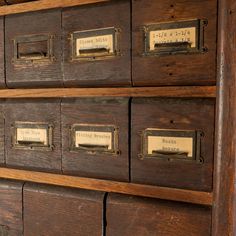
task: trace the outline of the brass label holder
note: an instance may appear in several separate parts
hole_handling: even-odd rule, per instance
[[[204,45],[204,29],[207,25],[207,20],[194,19],[196,20],[168,22],[146,25],[142,28],[144,33],[144,51],[143,56],[152,56],[171,55],[180,54],[199,53],[203,53],[207,52],[207,48]]]
[[[119,147],[118,138],[119,129],[116,127],[112,125],[102,125],[82,124],[75,124],[71,126],[70,131],[70,151],[73,152],[85,152],[89,154],[106,154],[119,155],[120,153]]]

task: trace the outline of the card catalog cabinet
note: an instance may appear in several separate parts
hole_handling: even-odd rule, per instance
[[[64,83],[66,87],[75,86],[99,87],[104,86],[126,86],[131,84],[131,64],[130,51],[131,47],[130,26],[130,1],[126,0],[120,1],[113,1],[106,3],[94,4],[90,6],[86,5],[81,7],[65,9],[62,14],[63,31],[64,43],[63,41],[64,67]]]
[[[4,47],[5,43],[4,45],[4,17],[0,17],[0,88],[4,88],[5,86],[5,54],[4,49],[5,51]]]
[[[19,182],[12,181],[0,180],[0,231],[0,235],[3,236],[18,236],[23,235],[23,229],[22,208],[22,193],[23,183]]]
[[[73,236],[78,235],[101,236],[103,231],[103,202],[104,194],[100,192],[70,189],[48,186],[43,186],[32,184],[26,184],[24,191],[24,236],[34,236],[38,235],[57,236]]]
[[[128,141],[129,129],[129,99],[124,98],[110,99],[95,98],[93,99],[73,99],[63,100],[61,109],[62,115],[62,168],[64,173],[87,177],[108,179],[124,181],[129,181],[129,146]]]
[[[140,236],[149,236],[153,235],[160,236],[185,236],[189,235],[194,236],[211,236],[211,212],[210,208],[195,205],[180,203],[134,197],[116,194],[109,194],[107,201],[107,231],[106,236],[129,236],[133,235]]]
[[[61,143],[60,120],[60,100],[46,100],[48,99],[30,100],[32,101],[17,99],[19,100],[6,100],[5,109],[5,114],[6,118],[5,123],[5,129],[6,137],[5,141],[6,153],[6,162],[7,166],[15,167],[19,167],[27,169],[33,169],[59,172],[61,169]]]
[[[61,60],[61,10],[53,10],[51,11],[43,11],[21,14],[6,16],[5,21],[5,35],[6,75],[6,83],[9,88],[24,87],[57,87],[63,85],[62,79]]]
[[[141,99],[137,98],[132,100],[132,109],[131,116],[132,122],[131,141],[132,145],[131,164],[131,182],[140,183],[179,188],[207,191],[212,191],[214,135],[214,115],[215,109],[214,100],[204,99]]]
[[[132,16],[133,34],[133,54],[132,75],[133,85],[137,86],[156,85],[210,85],[216,83],[216,44],[217,22],[217,0],[205,0],[201,1],[193,0],[159,0],[132,0],[133,6]]]

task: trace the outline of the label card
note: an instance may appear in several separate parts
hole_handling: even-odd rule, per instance
[[[47,129],[39,128],[17,128],[16,131],[16,139],[17,143],[23,142],[27,142],[39,144],[44,144],[42,145],[48,146],[48,134]]]
[[[196,47],[196,27],[187,27],[189,28],[184,28],[168,29],[162,30],[150,31],[150,51],[152,51],[156,49],[156,45],[159,44],[159,45],[164,44],[176,43],[181,42],[185,42],[190,43],[192,49]]]
[[[85,131],[76,131],[75,134],[75,146],[78,147],[85,145],[90,146],[96,146],[107,147],[107,150],[112,150],[112,136],[113,136],[111,132],[103,132]]]

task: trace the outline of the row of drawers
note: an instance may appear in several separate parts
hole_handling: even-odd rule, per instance
[[[89,236],[99,236],[103,235],[120,236],[129,236],[131,235],[144,236],[156,235],[161,236],[181,236],[185,235],[200,236],[209,236],[211,231],[211,209],[207,207],[203,207],[195,205],[178,203],[114,194],[106,194],[99,192],[61,188],[57,187],[39,185],[26,183],[25,186],[21,183],[6,181],[0,181],[0,231],[1,235],[17,236],[21,235],[28,236],[44,235],[51,236]]]
[[[206,0],[202,1],[188,0],[177,0],[173,3],[168,0],[142,0],[136,1],[120,0],[110,2],[57,10],[43,11],[6,16],[0,20],[0,77],[2,87],[6,84],[8,88],[27,87],[58,87],[63,86],[68,87],[79,86],[83,87],[120,86],[190,85],[210,85],[215,84],[216,61],[217,0]]]
[[[90,99],[38,100],[8,100],[2,103],[2,110],[0,146],[1,153],[0,158],[1,163],[10,167],[15,167],[62,173],[80,176],[133,182],[138,183],[198,190],[211,191],[212,187],[215,103],[213,99],[150,99],[138,98],[134,99],[122,98],[109,99],[95,98]]]

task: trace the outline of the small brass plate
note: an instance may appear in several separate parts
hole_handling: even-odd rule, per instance
[[[119,55],[119,45],[118,41],[119,31],[118,29],[111,27],[113,28],[106,28],[98,29],[83,31],[78,31],[71,34],[71,46],[72,60],[100,60],[106,58],[110,58]]]
[[[14,55],[12,61],[15,64],[37,63],[39,63],[52,61],[54,60],[53,51],[53,35],[40,34],[38,35],[28,35],[18,36],[13,40],[14,44]]]
[[[195,161],[200,163],[204,160],[200,156],[200,138],[202,133],[200,131],[184,130],[178,130],[156,129],[150,129],[145,130],[142,134],[142,154],[140,154],[140,157],[145,158],[157,158],[164,159],[170,161],[180,160],[189,161]]]
[[[118,145],[118,128],[114,126],[99,125],[79,124],[74,124],[71,128],[71,151],[80,151],[87,152],[91,154],[105,153],[118,155],[119,154]]]
[[[51,150],[53,149],[52,138],[52,133],[53,129],[52,125],[47,124],[43,123],[31,122],[16,122],[14,126],[12,128],[12,144],[13,148],[21,149],[40,150]]]
[[[206,51],[206,48],[204,46],[204,28],[208,22],[206,20],[202,20],[196,19],[197,20],[185,21],[171,22],[155,24],[144,26],[144,32],[145,42],[144,55],[146,56],[163,55],[167,54],[167,55],[183,53],[187,54],[188,53],[201,53]]]

